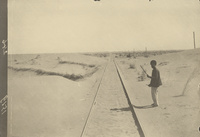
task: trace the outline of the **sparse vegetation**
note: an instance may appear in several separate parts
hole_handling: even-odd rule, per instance
[[[133,64],[130,64],[129,68],[131,69],[135,69],[135,67],[136,69],[135,64],[131,63]]]
[[[82,78],[90,76],[95,73],[98,69],[97,67],[92,71],[91,72],[84,75],[67,74],[61,73],[50,71],[42,70],[42,69],[26,68],[16,68],[8,66],[8,69],[15,70],[13,71],[18,71],[18,72],[20,71],[25,72],[25,71],[29,72],[33,72],[37,74],[38,75],[50,75],[61,76],[68,79],[75,81],[80,79],[84,79]]]
[[[34,58],[36,59],[40,58],[40,55],[38,55]]]
[[[123,64],[125,64],[125,61],[119,61]]]
[[[162,66],[169,64],[168,63],[170,62],[162,62],[157,65]]]
[[[87,64],[74,62],[66,61],[59,60],[59,64],[74,64],[84,66],[91,67],[91,68],[96,66],[92,64]]]
[[[61,61],[60,57],[57,57],[57,60],[60,61]]]
[[[148,58],[149,56],[147,52],[146,54],[145,52],[144,57]]]
[[[22,58],[16,59],[16,58],[12,60],[13,63],[8,64],[8,69],[13,71],[16,72],[22,72],[20,73],[30,72],[31,74],[42,75],[52,75],[59,76],[72,80],[77,80],[82,79],[85,77],[91,76],[93,74],[97,71],[99,67],[94,63],[93,65],[92,63],[90,64],[88,63],[89,61],[82,62],[70,61],[62,59],[61,56],[57,55],[54,55],[50,56],[45,54],[44,56],[42,55],[41,55],[38,54],[29,56],[29,54],[27,59],[20,57]],[[75,68],[75,70],[72,69]],[[66,70],[65,68],[66,66]]]
[[[128,52],[127,57],[130,58],[131,56],[130,52],[129,54]]]
[[[146,80],[147,77],[144,71],[140,72],[142,73],[138,73],[139,77],[138,75],[138,81],[142,81]]]
[[[102,53],[85,53],[84,55],[92,56],[101,57],[108,57],[109,55],[109,53],[105,52],[106,53],[100,52]]]
[[[167,51],[145,51],[131,52],[116,52],[112,53],[116,56],[115,57],[127,58],[131,58],[144,57],[149,58],[147,57],[153,56],[165,54],[179,52],[182,50],[169,50]]]

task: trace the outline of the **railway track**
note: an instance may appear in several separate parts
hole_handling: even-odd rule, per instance
[[[127,137],[143,137],[145,136],[143,131],[138,120],[132,105],[128,95],[120,73],[119,70],[117,63],[112,58],[108,63],[104,69],[102,76],[98,85],[97,90],[95,95],[87,117],[83,128],[80,137],[94,137],[103,136],[108,137],[112,136]]]

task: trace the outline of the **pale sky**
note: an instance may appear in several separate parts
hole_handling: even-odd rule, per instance
[[[196,47],[200,47],[200,4],[199,0],[154,0],[150,2],[147,0],[103,0],[96,2],[92,0],[8,0],[9,4],[8,9],[9,14],[8,19],[9,22],[8,27],[9,54],[48,53],[86,52],[111,51],[130,51],[145,50],[145,46],[149,50],[162,50],[185,49],[191,49],[194,47],[193,42],[193,31],[195,31],[196,37]]]

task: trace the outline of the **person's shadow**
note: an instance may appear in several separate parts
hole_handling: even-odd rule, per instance
[[[141,106],[131,105],[135,108],[140,109],[145,109],[154,108],[156,106],[149,105]]]
[[[114,108],[109,110],[114,111],[118,111],[116,112],[125,111],[131,111],[131,108],[130,107],[127,107],[123,108]]]
[[[123,108],[114,108],[109,110],[114,111],[118,111],[116,112],[125,111],[131,111],[131,108],[130,107],[127,107]],[[149,105],[141,106],[131,105],[135,108],[140,109],[146,109],[153,108],[156,106]]]

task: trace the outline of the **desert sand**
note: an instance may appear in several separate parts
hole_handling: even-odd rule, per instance
[[[9,55],[8,66],[8,94],[9,98],[8,133],[9,137],[79,137],[81,134],[98,88],[99,92],[96,98],[97,103],[92,110],[91,116],[88,120],[88,124],[83,135],[92,137],[97,136],[109,136],[124,137],[136,135],[137,131],[130,110],[128,109],[128,104],[123,92],[119,92],[120,87],[116,88],[119,84],[116,80],[110,56],[106,57],[93,56],[78,54],[45,54],[23,55]],[[154,136],[165,137],[174,136],[178,137],[199,136],[198,128],[200,125],[199,101],[200,95],[198,85],[200,82],[200,49],[179,52],[147,57],[125,58],[115,58],[124,79],[130,99],[147,136]],[[159,89],[159,97],[160,107],[151,108],[153,107],[146,108],[143,106],[149,106],[152,102],[150,94],[150,88],[146,85],[151,81],[143,75],[140,66],[141,64],[150,75],[152,70],[148,62],[153,59],[157,60],[158,64],[157,66],[160,71],[163,84]],[[99,87],[103,75],[102,83],[105,83]],[[110,66],[105,70],[106,65]],[[130,68],[130,64],[135,66]]]
[[[169,137],[173,136],[180,137],[196,137],[200,135],[199,129],[200,123],[200,100],[198,84],[200,83],[200,48],[195,50],[189,50],[181,52],[160,55],[158,56],[151,56],[147,58],[142,58],[144,57],[133,59],[134,58],[126,59],[119,59],[118,62],[119,66],[124,77],[124,80],[134,107],[138,115],[139,120],[144,127],[147,136],[162,137]],[[150,81],[143,73],[140,67],[141,64],[148,74],[151,75],[152,69],[150,65],[150,61],[154,59],[158,62],[157,67],[160,71],[163,85],[158,89],[159,93],[159,100],[160,106],[155,108],[149,107],[153,102],[151,98],[151,89],[147,86]],[[130,64],[135,66],[134,68],[130,68]],[[142,76],[143,80],[140,80]]]
[[[55,55],[43,54],[37,59],[38,55],[11,55],[9,59],[9,66],[12,66],[9,70],[8,86],[9,104],[9,132],[9,136],[31,137],[46,136],[51,137],[76,136],[80,136],[81,131],[92,102],[98,82],[107,59],[104,59],[77,54]],[[70,64],[72,63],[60,64],[58,60],[57,61],[58,56],[64,61],[89,64],[95,64],[96,66],[91,68],[86,65]],[[56,74],[82,75],[85,77],[75,81]],[[97,72],[91,77],[89,74],[94,71]],[[48,75],[50,72],[56,72],[55,75]],[[37,73],[37,70],[41,70],[45,73]],[[33,59],[35,64],[31,64]],[[14,68],[19,68],[15,70]]]

